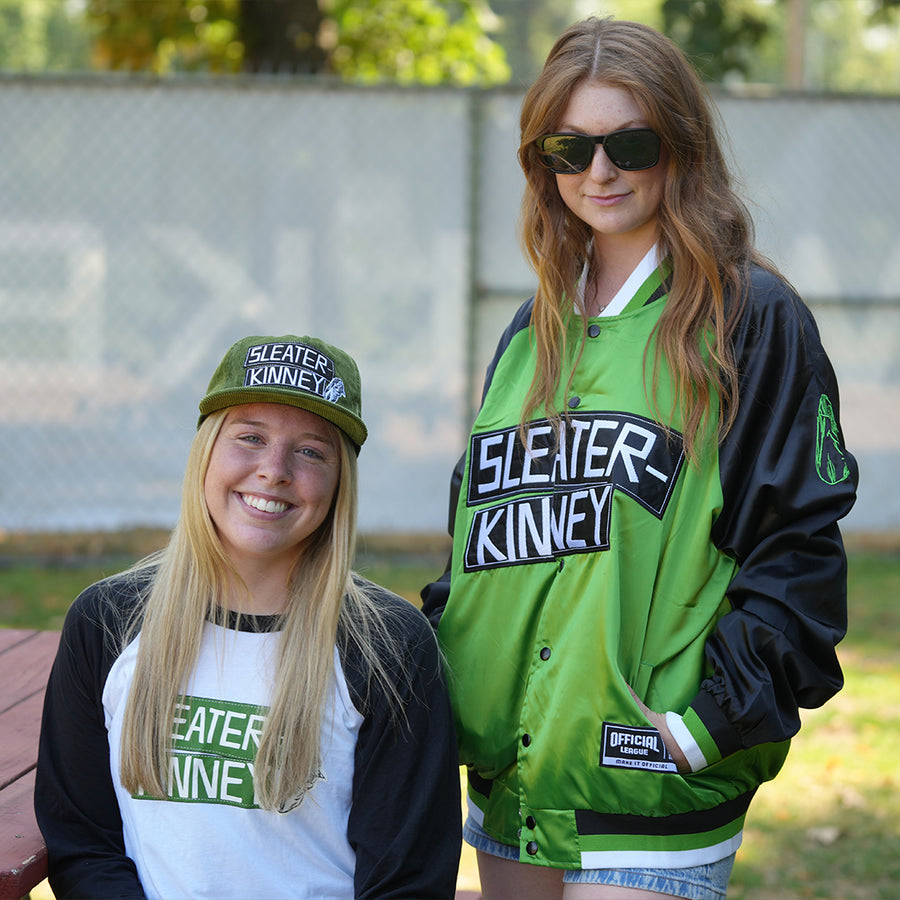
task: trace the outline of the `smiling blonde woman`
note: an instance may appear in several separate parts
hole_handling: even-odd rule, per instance
[[[48,847],[50,883],[56,897],[181,897],[452,898],[460,850],[459,779],[452,720],[434,635],[414,606],[352,573],[357,503],[357,455],[366,438],[357,365],[346,353],[314,337],[248,337],[231,347],[210,382],[187,463],[180,517],[166,549],[128,571],[89,588],[73,603],[46,694],[35,795],[36,813]]]

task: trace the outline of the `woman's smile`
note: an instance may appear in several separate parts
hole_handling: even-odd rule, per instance
[[[256,510],[266,513],[274,513],[279,514],[284,512],[291,505],[287,502],[273,499],[267,499],[258,495],[250,494],[241,494],[241,499],[249,506]]]

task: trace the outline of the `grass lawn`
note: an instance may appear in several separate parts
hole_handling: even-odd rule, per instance
[[[776,780],[762,787],[751,808],[729,891],[729,900],[896,900],[900,895],[900,768],[897,752],[900,747],[900,602],[900,556],[853,553],[850,562],[850,630],[839,651],[846,678],[845,689],[824,708],[804,713],[804,727],[794,741],[785,767]],[[97,564],[34,562],[13,562],[7,554],[0,566],[0,626],[58,629],[71,599],[87,584],[120,569],[127,560],[119,558]],[[362,573],[417,603],[420,586],[440,573],[442,557],[434,552],[426,559],[374,553],[361,560]],[[459,884],[461,888],[478,889],[473,853],[464,848]],[[45,884],[33,893],[33,900],[49,900],[52,896]]]

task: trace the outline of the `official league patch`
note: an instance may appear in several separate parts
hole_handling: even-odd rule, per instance
[[[632,768],[662,772],[677,772],[677,768],[673,759],[667,750],[657,729],[650,727],[636,727],[603,722],[603,743],[600,760],[600,766],[618,768]]]

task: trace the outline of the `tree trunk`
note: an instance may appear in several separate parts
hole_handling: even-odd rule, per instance
[[[242,37],[245,43],[245,71],[256,73],[302,73],[315,74],[327,71],[327,53],[319,46],[318,38],[323,19],[317,0],[241,0],[240,8]]]

